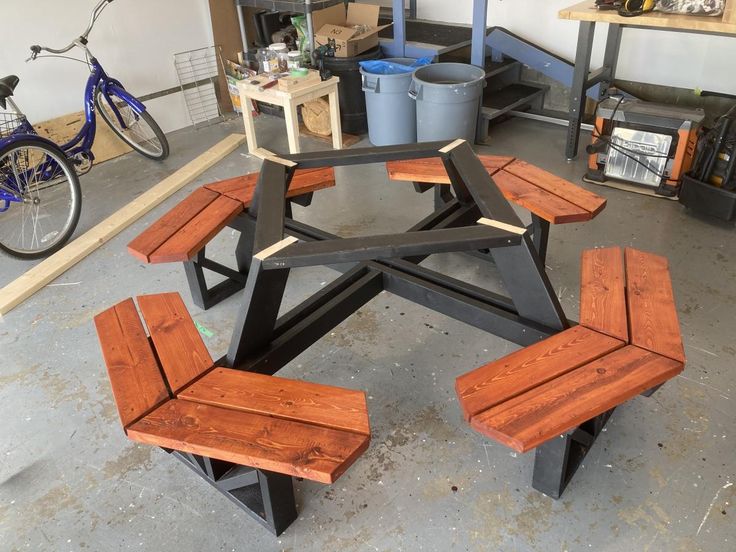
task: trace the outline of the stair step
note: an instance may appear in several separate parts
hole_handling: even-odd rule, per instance
[[[490,121],[510,111],[524,107],[537,100],[546,93],[549,88],[548,86],[522,82],[518,82],[509,85],[499,90],[490,90],[484,93],[483,104],[481,111],[483,118]]]

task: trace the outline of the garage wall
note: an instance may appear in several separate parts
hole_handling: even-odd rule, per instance
[[[115,0],[102,14],[89,38],[89,46],[110,75],[122,81],[133,94],[140,96],[178,86],[173,60],[173,53],[207,46],[213,43],[207,0]],[[63,47],[84,30],[92,9],[98,0],[2,0],[2,16],[4,23],[3,45],[0,49],[0,74],[18,74],[21,79],[14,98],[32,122],[38,122],[81,110],[84,86],[88,73],[86,65],[62,59],[40,59],[26,64],[30,44],[38,44],[58,48]],[[180,92],[145,102],[165,132],[191,125]]]
[[[630,29],[624,29],[617,76],[622,79],[676,87],[704,89],[736,94],[736,73],[732,69],[732,60],[736,59],[736,38]],[[530,40],[567,59],[574,60],[578,23],[557,19],[557,11],[574,3],[578,0],[488,0],[488,25],[506,27],[511,31]],[[439,0],[418,0],[418,18],[470,24],[472,20],[472,0],[455,1]],[[597,24],[596,44],[594,66],[600,64],[607,25]]]

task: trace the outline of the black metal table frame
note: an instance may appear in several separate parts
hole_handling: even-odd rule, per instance
[[[245,289],[227,354],[215,364],[271,376],[384,290],[523,346],[534,343],[570,327],[528,231],[464,139],[452,143],[438,142],[291,155],[264,159],[250,209],[232,224],[242,232],[236,251],[240,273],[233,271],[234,286],[245,280]],[[295,169],[368,163],[441,156],[452,183],[453,198],[445,197],[442,206],[403,233],[349,238],[341,238],[291,218],[286,192]],[[169,450],[217,489],[278,536],[296,517],[292,477]],[[610,411],[536,449],[533,487],[557,499],[608,418]],[[510,297],[495,293],[418,265],[431,254],[446,252],[468,252],[486,250],[493,257]],[[342,271],[342,275],[279,318],[278,314],[291,267],[330,265]],[[194,293],[201,292],[203,279],[189,278]]]

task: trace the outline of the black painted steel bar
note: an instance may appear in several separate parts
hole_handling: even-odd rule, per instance
[[[365,274],[345,289],[331,295],[330,300],[313,310],[309,304],[297,309],[306,314],[295,318],[288,328],[271,342],[268,347],[232,366],[238,369],[272,375],[308,348],[383,290],[383,281],[382,272],[375,270],[367,270]]]
[[[263,266],[265,270],[354,262],[450,252],[468,251],[486,248],[499,248],[517,245],[522,241],[520,235],[496,228],[481,225],[469,227],[441,229],[364,237],[348,238],[333,240],[296,243],[263,260]]]
[[[449,287],[443,286],[386,266],[383,270],[384,278],[384,287],[387,291],[468,324],[523,346],[538,342],[557,332],[553,329],[545,328],[486,302],[469,297]]]
[[[435,157],[440,155],[439,150],[448,145],[449,141],[439,141],[435,142],[425,142],[410,144],[337,150],[330,150],[280,156],[284,159],[297,163],[300,168],[319,168],[324,167],[374,163],[399,160],[416,159],[426,157]]]
[[[503,195],[484,166],[475,154],[469,144],[465,143],[457,146],[449,152],[449,160],[472,197],[484,217],[522,228],[523,224],[508,201]]]

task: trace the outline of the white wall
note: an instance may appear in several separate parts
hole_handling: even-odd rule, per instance
[[[617,74],[618,78],[661,85],[736,93],[736,38],[631,29],[624,29]],[[574,60],[578,22],[557,19],[557,12],[578,0],[488,0],[488,26],[501,26],[569,60]],[[470,24],[472,20],[472,0],[418,0],[418,18]],[[597,67],[601,62],[607,24],[597,24],[593,66]]]
[[[143,95],[178,86],[173,60],[173,53],[207,46],[213,43],[207,0],[115,0],[102,14],[89,38],[89,47],[109,74],[118,79],[135,95]],[[3,40],[0,50],[0,75],[17,74],[21,80],[14,98],[33,123],[81,110],[83,106],[83,92],[88,72],[87,66],[64,59],[40,59],[26,64],[30,45],[37,44],[58,48],[65,46],[86,27],[91,11],[99,0],[2,0]],[[170,131],[190,124],[181,93],[147,101],[147,106],[165,131]]]

